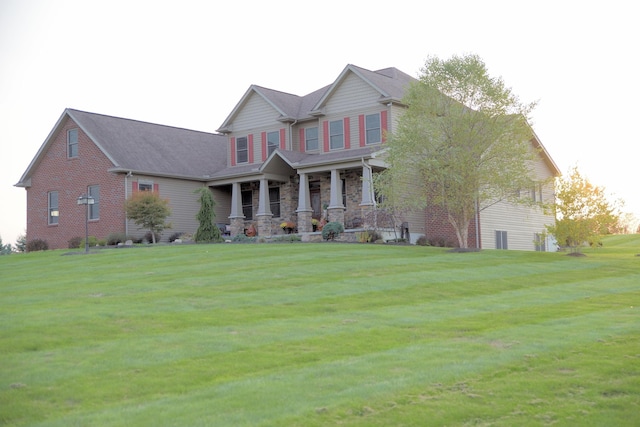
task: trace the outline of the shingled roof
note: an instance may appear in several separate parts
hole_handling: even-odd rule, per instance
[[[27,186],[30,175],[51,143],[68,115],[101,150],[114,166],[110,170],[114,172],[124,172],[147,173],[153,175],[205,180],[216,172],[226,167],[227,139],[224,135],[203,132],[98,114],[71,109],[66,109],[32,161],[17,186]]]

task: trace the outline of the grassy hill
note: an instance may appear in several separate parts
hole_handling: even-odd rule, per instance
[[[347,244],[234,244],[167,246],[98,250],[88,255],[54,251],[0,257],[0,424],[11,426],[251,426],[401,425],[566,426],[637,426],[640,409],[640,256],[640,236],[610,236],[602,248],[585,250],[586,257],[569,257],[564,254],[488,250],[476,253],[450,253],[441,248]]]

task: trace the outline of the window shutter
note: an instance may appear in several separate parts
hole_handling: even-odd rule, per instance
[[[381,135],[383,144],[385,141],[386,143],[386,134],[388,130],[388,113],[386,110],[382,110],[384,111],[381,111],[381,121],[382,135]]]
[[[137,181],[132,181],[132,193],[137,193],[139,189]]]
[[[230,143],[231,161],[231,165],[234,166],[236,165],[236,143],[235,145],[236,140],[235,137],[231,137],[230,139]]]
[[[359,133],[359,143],[360,147],[364,147],[366,145],[365,130],[365,116],[363,115],[359,115],[358,119]]]
[[[267,157],[267,139],[266,132],[262,132],[261,135],[261,141],[262,155],[262,159],[263,163],[266,159]]]
[[[305,130],[304,128],[300,128],[299,131],[299,139],[300,151],[304,153],[306,150],[306,145]]]
[[[280,147],[282,150],[286,150],[286,139],[285,128],[281,128],[280,131]]]
[[[350,147],[350,119],[351,118],[347,117],[343,119],[344,123],[344,145],[345,149],[349,149]]]
[[[324,121],[323,124],[323,138],[324,152],[329,152],[329,125],[328,121]]]
[[[254,163],[254,149],[253,138],[253,134],[249,134],[248,137],[248,159],[249,163]]]
[[[153,192],[155,193],[159,193],[159,184],[155,183],[153,185]]]

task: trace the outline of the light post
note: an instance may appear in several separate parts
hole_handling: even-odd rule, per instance
[[[88,231],[88,227],[89,211],[90,205],[94,204],[95,200],[92,196],[83,194],[83,195],[79,196],[77,200],[77,205],[86,205],[85,220],[85,253],[89,253]]]

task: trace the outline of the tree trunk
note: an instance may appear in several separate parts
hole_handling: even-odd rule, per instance
[[[468,248],[468,232],[470,221],[470,217],[465,213],[459,216],[462,218],[456,218],[450,213],[448,213],[448,219],[450,223],[454,228],[459,245],[460,248],[464,249]]]

